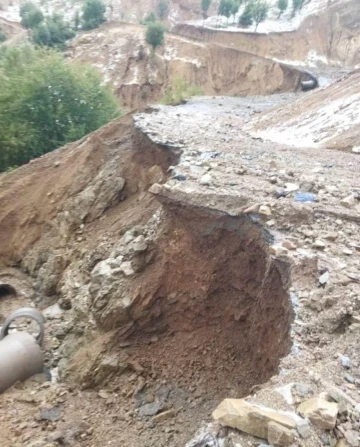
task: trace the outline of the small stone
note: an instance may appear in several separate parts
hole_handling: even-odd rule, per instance
[[[360,154],[360,146],[355,146],[352,148],[352,152],[358,154]]]
[[[343,404],[351,407],[355,407],[357,403],[357,402],[339,388],[335,387],[334,387],[328,390],[328,392],[329,396],[340,405]]]
[[[292,242],[290,240],[286,240],[282,242],[282,246],[289,250],[296,250],[297,246]]]
[[[295,393],[300,397],[305,397],[313,394],[313,392],[312,388],[308,385],[299,383],[295,383],[293,387]]]
[[[143,235],[139,235],[131,244],[131,249],[135,252],[143,252],[147,250],[148,246]]]
[[[344,377],[345,381],[351,384],[354,384],[355,382],[355,381],[354,377],[349,374],[346,374]]]
[[[139,415],[142,416],[153,416],[157,414],[160,411],[161,407],[160,403],[158,402],[154,402],[143,405],[139,410]]]
[[[326,271],[321,275],[320,275],[319,279],[319,283],[323,286],[325,286],[325,283],[326,285],[329,279],[329,272],[328,270]]]
[[[272,445],[286,446],[292,444],[294,441],[294,434],[293,430],[288,429],[280,424],[271,421],[268,425],[268,442]]]
[[[357,431],[353,430],[346,430],[345,433],[345,438],[349,445],[353,447],[358,447],[359,445],[359,434]]]
[[[354,195],[350,195],[342,199],[340,202],[342,206],[349,208],[353,207],[356,203],[356,199]]]
[[[51,422],[58,421],[60,418],[60,411],[59,407],[53,407],[51,408],[42,408],[40,411],[40,419],[42,420],[53,421]]]
[[[98,393],[98,396],[102,398],[103,399],[108,399],[111,395],[111,394],[104,390],[100,390]]]
[[[274,246],[270,246],[269,249],[270,253],[276,256],[288,255],[288,251],[285,247],[273,245]]]
[[[212,181],[213,180],[211,175],[207,173],[202,176],[200,180],[200,184],[206,186],[211,185]]]
[[[134,274],[135,273],[132,267],[132,265],[131,261],[125,261],[127,262],[123,262],[120,266],[120,270],[124,273],[125,276],[130,276]]]
[[[338,404],[329,402],[323,399],[319,398],[311,398],[300,405],[297,409],[299,413],[305,417],[308,417],[311,422],[317,427],[321,429],[330,430],[335,427],[338,410]]]
[[[323,240],[318,239],[314,241],[313,246],[315,248],[320,249],[324,249],[326,246],[325,242],[321,241]]]
[[[259,214],[267,216],[270,216],[272,213],[271,208],[269,206],[265,205],[261,205],[259,209]]]
[[[296,191],[299,189],[299,185],[294,183],[287,183],[284,185],[284,189],[286,193],[288,193]]]
[[[350,369],[352,367],[352,363],[349,357],[345,356],[340,354],[339,357],[340,365],[346,369]]]
[[[338,233],[336,232],[328,232],[330,233],[326,233],[323,237],[328,240],[333,242],[334,241],[338,238]]]
[[[311,430],[310,425],[307,419],[301,419],[297,424],[297,430],[300,436],[304,439],[308,438],[311,434]]]
[[[336,447],[349,447],[349,445],[346,441],[345,439],[339,439],[335,446]]]

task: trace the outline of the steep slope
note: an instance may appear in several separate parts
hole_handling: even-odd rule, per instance
[[[358,147],[360,139],[360,117],[358,112],[360,105],[360,72],[356,71],[340,81],[324,89],[318,90],[312,94],[305,95],[294,103],[284,106],[281,110],[277,109],[264,114],[252,123],[250,127],[255,126],[259,131],[253,134],[272,141],[289,144],[299,147],[320,147],[352,151],[353,147]]]
[[[280,63],[244,52],[214,44],[204,44],[167,33],[165,47],[158,49],[155,56],[151,55],[149,47],[144,41],[145,27],[119,23],[112,23],[91,32],[83,33],[71,43],[67,54],[71,60],[89,62],[102,72],[105,81],[112,85],[122,105],[131,108],[142,106],[160,100],[166,89],[176,78],[181,78],[202,88],[205,94],[244,96],[244,95],[271,94],[275,92],[293,92],[299,90],[300,82],[311,78],[307,73]]]
[[[319,10],[306,16],[293,30],[282,31],[276,24],[271,32],[261,32],[261,25],[257,33],[243,29],[232,28],[225,30],[203,27],[198,23],[179,24],[174,27],[173,32],[191,38],[197,39],[203,42],[214,42],[261,56],[295,63],[297,65],[341,64],[347,67],[354,67],[360,63],[360,54],[358,50],[360,35],[360,24],[358,18],[360,14],[360,4],[355,0],[342,1],[338,0],[328,5],[319,1]],[[312,1],[307,7],[312,8]]]

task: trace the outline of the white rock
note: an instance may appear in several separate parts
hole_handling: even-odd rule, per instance
[[[352,152],[355,153],[359,154],[360,152],[360,146],[356,146],[352,148]]]
[[[213,180],[211,175],[207,173],[208,174],[205,174],[201,177],[200,182],[201,185],[210,185],[212,183],[212,179]]]
[[[313,246],[315,248],[320,249],[324,249],[326,246],[325,242],[321,241],[323,240],[318,239],[314,241]]]
[[[299,185],[294,183],[286,183],[284,186],[285,193],[286,192],[288,193],[296,191],[299,189]]]
[[[353,207],[356,203],[356,199],[354,195],[350,195],[342,199],[340,202],[342,206],[349,208]]]
[[[134,274],[135,273],[132,267],[132,265],[131,261],[125,261],[127,262],[123,262],[120,266],[120,270],[124,273],[125,276],[130,276]]]
[[[270,216],[272,213],[271,208],[269,206],[265,205],[261,205],[259,208],[259,214],[267,216]]]
[[[338,411],[338,404],[336,403],[329,402],[323,399],[316,397],[317,398],[312,398],[302,403],[297,409],[300,414],[305,417],[308,417],[313,424],[317,427],[321,429],[327,430],[331,430],[335,427]]]

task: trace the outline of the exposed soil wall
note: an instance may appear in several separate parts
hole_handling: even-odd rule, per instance
[[[313,63],[327,61],[330,65],[339,63],[347,67],[353,67],[360,63],[359,45],[360,41],[360,24],[358,20],[360,13],[360,4],[355,0],[345,2],[337,2],[319,13],[308,17],[296,31],[264,34],[248,32],[230,32],[198,27],[188,24],[177,24],[172,31],[177,34],[205,42],[217,43],[261,56],[297,62],[306,61]]]
[[[246,394],[253,385],[266,381],[277,371],[279,360],[288,353],[290,346],[289,328],[292,317],[292,311],[287,289],[286,276],[277,263],[270,258],[267,247],[266,236],[250,219],[213,214],[210,210],[202,210],[184,207],[168,203],[163,231],[157,243],[156,252],[152,262],[133,286],[130,295],[135,292],[136,296],[130,314],[134,324],[120,339],[138,347],[130,350],[132,356],[146,368],[167,379],[175,380],[179,386],[188,386],[193,380],[199,380],[206,389],[216,391],[233,387]],[[149,345],[149,340],[155,338],[156,342]]]

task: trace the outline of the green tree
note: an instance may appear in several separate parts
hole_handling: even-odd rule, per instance
[[[168,16],[168,11],[169,9],[167,0],[158,0],[156,8],[159,18],[163,20],[164,19]]]
[[[247,27],[253,24],[254,19],[253,18],[253,4],[252,2],[248,2],[245,7],[244,11],[243,12],[239,18],[239,25],[244,26],[242,27]]]
[[[25,28],[32,29],[38,25],[43,21],[44,17],[44,16],[42,12],[36,5],[31,2],[25,2],[20,8],[21,25],[25,27]]]
[[[3,31],[1,27],[0,28],[0,43],[4,42],[7,38],[7,37],[4,31]]]
[[[278,0],[277,5],[277,6],[279,10],[278,19],[282,15],[287,8],[288,6],[288,0]]]
[[[219,15],[227,17],[228,21],[232,13],[233,4],[233,0],[220,0],[219,6],[218,9],[218,13]]]
[[[83,10],[82,19],[82,28],[85,30],[89,30],[94,29],[98,27],[107,20],[105,16],[106,9],[105,4],[100,0],[86,0]]]
[[[74,37],[76,33],[71,28],[70,24],[66,23],[61,15],[54,13],[52,17],[48,17],[46,21],[35,27],[33,31],[32,38],[33,42],[40,46],[44,46],[55,47],[60,49],[64,49],[66,41]]]
[[[102,85],[101,77],[91,67],[66,63],[61,54],[51,49],[37,48],[26,45],[7,49],[0,55],[0,120],[1,124],[0,141],[0,171],[4,171],[9,167],[23,164],[68,142],[76,140],[100,127],[115,117],[118,112],[116,101],[110,90]]]
[[[153,23],[158,21],[158,18],[155,12],[150,12],[150,13],[145,16],[145,17],[141,22],[142,25],[148,25],[149,23]]]
[[[157,47],[162,45],[164,42],[164,38],[165,28],[161,22],[151,22],[147,25],[146,36],[145,34],[145,39],[148,44],[152,46],[153,52],[154,54]]]
[[[252,8],[254,23],[255,21],[255,32],[257,31],[258,25],[266,19],[269,10],[269,6],[267,2],[264,0],[254,0]]]
[[[208,13],[208,11],[211,5],[211,1],[213,0],[201,0],[201,6],[204,20],[205,18],[206,20]]]
[[[231,13],[234,17],[234,23],[235,21],[235,17],[239,10],[239,8],[242,2],[242,0],[233,0],[232,3]]]
[[[81,22],[80,18],[80,14],[78,10],[77,10],[74,15],[74,20],[73,18],[74,24],[74,29],[76,32],[79,28]]]
[[[294,17],[297,11],[301,9],[302,9],[305,0],[292,0],[293,7],[292,16]]]

